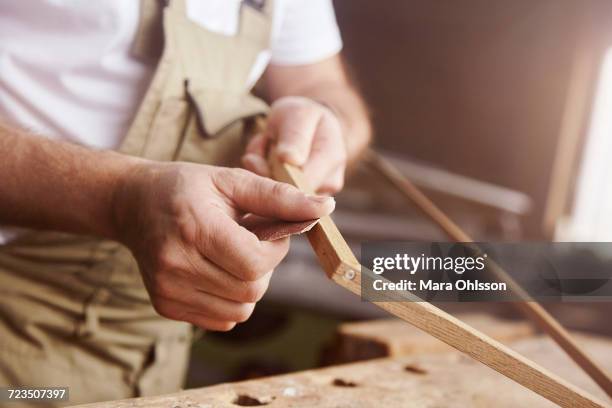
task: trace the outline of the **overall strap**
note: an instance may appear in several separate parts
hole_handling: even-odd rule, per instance
[[[270,41],[272,16],[273,10],[273,0],[243,0],[241,4],[239,34],[250,38],[254,41],[265,43]]]
[[[161,55],[163,48],[163,38],[164,40],[162,18],[163,20],[163,8],[166,6],[167,0],[140,0],[140,18],[134,42],[131,51],[134,56],[140,59],[152,61],[158,60]]]
[[[235,122],[267,112],[268,106],[264,101],[250,94],[247,84],[249,75],[262,50],[269,47],[273,14],[273,0],[261,1],[241,1],[237,33],[230,36],[211,32],[191,22],[177,26],[176,37],[181,39],[181,46],[177,48],[177,55],[182,68],[189,100],[196,114],[198,124],[202,134],[209,138],[215,138]],[[198,55],[204,58],[195,59],[192,55]]]
[[[183,14],[181,15],[187,16],[187,6],[186,4],[187,0],[169,0],[169,4],[170,8],[177,12]]]
[[[216,136],[236,122],[266,112],[268,105],[250,94],[247,85],[247,78],[261,51],[269,47],[273,11],[272,0],[263,2],[259,0],[243,1],[240,6],[239,23],[236,35],[230,36],[214,32],[188,18],[186,0],[141,0],[143,7],[135,49],[142,51],[161,50],[155,74],[144,98],[120,149],[124,153],[158,159],[169,160],[175,157],[174,153],[190,142],[186,135],[195,116],[201,135]],[[154,40],[146,36],[157,28],[163,35],[161,40]],[[161,18],[162,23],[154,24],[155,18]],[[153,55],[144,51],[142,55]]]

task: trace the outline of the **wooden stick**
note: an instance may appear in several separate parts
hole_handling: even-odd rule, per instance
[[[407,292],[388,297],[389,301],[373,303],[379,307],[404,320],[461,351],[555,403],[565,407],[603,407],[604,404],[580,389],[570,384],[527,359],[434,306]],[[366,274],[378,279],[383,279],[360,265],[346,242],[330,217],[323,217],[317,225],[306,234],[324,270],[333,281],[357,295],[361,294],[361,275]],[[277,180],[292,184],[306,192],[312,192],[300,170],[293,166],[278,162],[272,153],[270,161],[273,177]]]
[[[535,323],[538,327],[551,336],[554,340],[608,395],[612,398],[612,380],[609,375],[590,358],[577,344],[566,329],[549,313],[538,303],[533,300],[502,268],[494,264],[492,270],[499,278],[503,279],[522,301],[513,303],[517,308]],[[366,160],[373,168],[386,178],[405,196],[436,223],[452,239],[458,242],[473,243],[473,239],[466,233],[442,211],[419,189],[391,163],[370,149],[366,154]]]

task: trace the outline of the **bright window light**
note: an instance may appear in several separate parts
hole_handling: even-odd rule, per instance
[[[567,229],[559,238],[575,241],[612,241],[612,48],[605,55],[596,92],[594,107],[578,176],[574,201],[574,210]]]

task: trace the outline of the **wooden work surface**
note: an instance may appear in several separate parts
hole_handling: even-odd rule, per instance
[[[456,351],[436,351],[428,345],[432,352],[372,360],[237,383],[231,383],[191,390],[165,396],[92,404],[87,408],[135,408],[139,407],[162,408],[190,408],[256,406],[283,407],[432,407],[546,407],[554,405],[542,397],[524,388],[489,368]],[[511,347],[557,374],[605,401],[609,401],[593,382],[564,354],[552,340],[543,336],[528,336],[510,343]],[[576,335],[577,339],[601,364],[607,370],[612,370],[612,340],[586,335]],[[428,336],[414,335],[416,341],[429,342]],[[497,323],[495,331],[501,330]]]

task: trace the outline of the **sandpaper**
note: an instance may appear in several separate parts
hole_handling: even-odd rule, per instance
[[[251,214],[247,214],[240,220],[240,224],[252,232],[262,241],[272,241],[287,237],[292,235],[299,234],[309,231],[320,220],[316,219],[294,222],[261,217]]]

